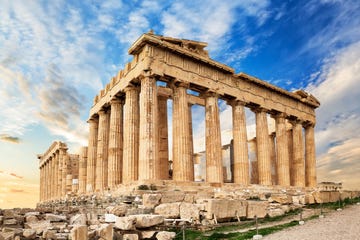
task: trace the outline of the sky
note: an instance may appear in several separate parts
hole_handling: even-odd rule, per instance
[[[342,182],[347,189],[360,189],[360,1],[314,0],[302,1],[234,0],[198,0],[166,1],[136,0],[132,1],[110,0],[73,1],[57,0],[48,1],[0,0],[0,208],[21,207],[35,207],[39,193],[39,175],[37,154],[44,153],[54,140],[66,141],[70,152],[76,153],[80,146],[87,145],[88,126],[86,122],[94,97],[131,58],[126,51],[138,37],[151,29],[157,34],[174,37],[208,42],[208,50],[211,58],[234,68],[236,73],[244,72],[287,90],[303,89],[311,93],[322,103],[316,111],[317,122],[315,131],[318,181],[329,181]],[[202,108],[193,107],[194,142],[196,150],[201,150],[204,136],[204,112]],[[220,119],[224,145],[231,137],[231,108],[220,101]],[[254,125],[254,115],[247,110],[247,114],[250,136]]]

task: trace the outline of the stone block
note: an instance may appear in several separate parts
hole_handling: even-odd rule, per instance
[[[171,240],[175,238],[176,234],[175,232],[161,231],[162,232],[158,232],[157,236],[156,234],[156,239],[159,240]]]
[[[27,239],[35,239],[36,237],[36,231],[33,229],[24,229],[23,233],[21,234]]]
[[[153,239],[153,238],[156,233],[156,231],[142,231],[141,234],[141,239]]]
[[[127,216],[129,217],[117,217],[115,223],[115,227],[122,230],[134,230],[135,228],[136,221],[136,217],[132,216]]]
[[[247,213],[246,217],[249,219],[253,219],[255,216],[255,215],[259,218],[263,218],[265,217],[267,213],[267,209],[269,204],[268,201],[248,201],[247,209]]]
[[[116,206],[115,206],[110,209],[109,213],[119,217],[127,215],[126,214],[128,209],[131,208],[131,205],[125,204],[121,204]]]
[[[113,240],[113,234],[114,236],[113,230],[113,226],[110,224],[103,224],[97,231],[97,235],[101,238],[99,239],[106,240]]]
[[[41,214],[38,212],[28,212],[24,214],[24,217],[33,216],[38,216]]]
[[[158,225],[163,223],[164,221],[164,217],[160,215],[149,215],[143,214],[141,215],[133,215],[136,219],[136,225],[135,223],[136,228],[146,228]]]
[[[16,225],[17,224],[17,220],[15,219],[6,219],[3,221],[3,225]]]
[[[330,194],[329,201],[332,202],[336,202],[340,200],[340,192],[336,191],[329,192]]]
[[[179,218],[180,216],[180,203],[178,202],[174,203],[166,203],[158,205],[154,210],[155,214],[158,214],[163,216],[166,218]]]
[[[234,200],[222,199],[208,199],[205,207],[206,213],[206,218],[209,219],[215,219],[214,215],[216,216],[217,221],[224,219],[233,218],[239,216],[239,217],[246,216],[247,202],[245,201]]]
[[[345,192],[341,192],[340,195],[341,200],[350,199],[352,198],[352,192],[350,191],[343,191]]]
[[[184,199],[183,201],[189,203],[194,203],[195,201],[195,195],[193,194],[185,194]]]
[[[47,229],[51,227],[51,223],[49,221],[45,220],[41,220],[41,221],[33,223],[27,223],[26,222],[25,227],[32,229],[34,229],[38,235],[42,233]]]
[[[123,236],[123,240],[139,240],[139,238],[138,234],[124,234]]]
[[[131,208],[130,210],[129,208],[126,214],[127,216],[134,215],[145,214],[149,214],[153,213],[153,209],[151,208]]]
[[[285,194],[271,194],[271,195],[268,199],[269,202],[276,202],[282,204],[286,204],[290,203],[290,202],[287,195]]]
[[[56,230],[45,230],[42,235],[42,238],[47,239],[57,239],[55,233],[56,235]]]
[[[205,209],[205,204],[195,204],[183,202],[180,206],[180,218],[182,219],[186,219],[190,220],[191,219],[195,221],[200,220],[200,211]]]
[[[285,213],[284,209],[283,209],[281,204],[275,203],[270,203],[270,204],[267,210],[267,215],[270,217],[274,217],[284,215]]]
[[[55,222],[66,221],[66,216],[61,215],[57,215],[48,213],[46,214],[45,215],[45,220],[47,220],[51,222]]]
[[[312,195],[313,196],[316,203],[323,203],[323,199],[322,198],[320,192],[313,192]]]
[[[13,232],[0,232],[0,240],[13,240],[15,236],[15,233]]]
[[[314,204],[315,203],[315,199],[313,195],[311,194],[306,194],[305,197],[305,204]]]
[[[71,234],[70,235],[72,240],[86,240],[88,239],[88,235],[87,226],[85,225],[77,225],[71,230]]]
[[[167,192],[163,192],[161,198],[161,203],[168,203],[181,202],[183,201],[185,197],[185,193],[184,192],[176,191],[169,191]]]
[[[87,218],[86,214],[75,214],[77,215],[73,215],[70,219],[70,225],[86,225],[87,223]]]
[[[292,203],[295,204],[305,204],[305,195],[293,195],[292,197],[291,195],[292,201]]]
[[[143,194],[142,199],[143,197],[143,204],[144,206],[149,208],[153,208],[158,205],[159,205],[162,195],[160,194]]]
[[[39,220],[36,215],[30,215],[25,217],[25,221],[28,223],[32,223],[40,221]]]
[[[116,218],[117,216],[113,214],[105,214],[105,222],[108,223],[112,223],[116,221]]]
[[[15,217],[15,213],[13,209],[6,209],[2,211],[4,212],[3,213],[4,219],[8,219],[13,218]]]

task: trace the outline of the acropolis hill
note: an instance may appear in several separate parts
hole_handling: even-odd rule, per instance
[[[359,192],[335,191],[323,191],[317,187],[314,129],[316,122],[315,109],[321,105],[314,96],[302,90],[290,92],[244,73],[235,73],[232,68],[211,59],[205,49],[207,43],[161,36],[150,32],[142,35],[129,49],[129,54],[133,55],[133,60],[125,65],[95,97],[88,119],[89,129],[88,146],[82,148],[80,154],[68,154],[66,142],[54,142],[44,154],[38,155],[40,168],[40,198],[39,209],[68,209],[75,206],[83,212],[110,213],[116,216],[115,225],[122,226],[120,222],[132,221],[131,215],[145,214],[162,218],[154,226],[172,219],[206,225],[228,220],[281,215],[290,210],[308,204],[336,201],[340,199],[359,197]],[[191,108],[194,104],[205,108],[205,152],[194,153],[192,117]],[[219,98],[232,107],[232,130],[233,140],[227,146],[222,146],[218,102]],[[255,114],[256,126],[256,137],[248,140],[245,108],[249,108]],[[172,104],[172,141],[169,145],[168,128],[168,101]],[[275,131],[271,132],[269,128],[268,117],[275,119]]]

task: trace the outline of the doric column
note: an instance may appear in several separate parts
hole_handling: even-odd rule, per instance
[[[141,87],[139,105],[140,103],[140,124],[139,147],[139,179],[156,179],[160,176],[156,176],[157,170],[156,172],[159,163],[158,152],[158,114],[157,97],[157,93],[156,78],[147,76],[141,79]]]
[[[54,166],[54,186],[53,197],[54,199],[58,198],[58,157],[56,151],[53,156]]]
[[[271,166],[271,171],[272,185],[276,185],[277,183],[277,176],[276,161],[276,157],[275,140],[275,132],[274,132],[269,135],[270,152]]]
[[[294,168],[293,153],[293,131],[292,129],[288,129],[286,135],[287,133],[288,150],[289,166],[290,184],[292,186],[296,185],[295,184],[294,173]]]
[[[50,197],[50,165],[48,160],[45,161],[47,161],[46,164],[46,180],[45,178],[46,184],[45,184],[46,186],[46,190],[45,188],[46,196],[46,201],[48,201]]]
[[[42,181],[43,175],[42,170],[42,166],[40,166],[39,169],[40,180],[39,181],[39,201],[42,202],[42,188],[43,190],[42,185]]]
[[[283,186],[290,186],[290,173],[289,158],[288,143],[286,129],[286,124],[285,115],[283,114],[278,114],[273,116],[275,118],[276,128],[276,164],[277,180],[277,184]]]
[[[53,155],[49,158],[50,172],[50,180],[49,178],[50,186],[50,197],[48,198],[53,199],[54,195],[54,188],[55,182],[54,171],[54,167],[55,167]]]
[[[259,179],[259,185],[271,185],[271,169],[270,148],[270,144],[269,142],[268,131],[267,114],[265,109],[261,108],[254,109],[256,120],[256,128],[257,150],[258,171]]]
[[[316,170],[316,160],[315,147],[314,128],[314,124],[312,123],[307,123],[305,126],[305,174],[306,186],[309,187],[316,187],[317,185]]]
[[[73,177],[72,172],[72,160],[70,156],[70,154],[66,154],[65,160],[66,172],[66,178],[65,176],[66,182],[66,193],[68,193],[72,191],[72,181]]]
[[[231,102],[232,107],[233,129],[233,160],[234,164],[233,169],[233,179],[234,183],[238,183],[246,185],[250,184],[249,171],[248,146],[247,141],[246,118],[244,108],[244,103],[240,101]]]
[[[302,130],[302,126],[301,121],[297,120],[293,120],[295,121],[291,121],[291,122],[293,126],[293,160],[292,164],[293,164],[294,186],[300,187],[304,187],[305,185],[305,170],[304,161],[305,163],[304,154],[304,144]]]
[[[98,191],[104,191],[107,187],[107,183],[108,161],[108,153],[109,131],[109,123],[110,117],[109,119],[110,114],[109,111],[101,110],[98,112],[99,116],[98,141],[97,146],[97,148],[96,169],[95,186],[95,190]]]
[[[96,165],[97,151],[98,131],[98,125],[99,123],[98,118],[93,117],[88,120],[89,126],[88,148],[87,161],[87,171],[86,188],[86,192],[93,192],[95,189],[95,183]]]
[[[123,172],[122,176],[124,184],[125,183],[139,179],[138,178],[138,171],[139,137],[139,88],[132,86],[125,88],[126,95],[124,109],[124,134],[123,165]]]
[[[220,124],[218,104],[218,96],[214,93],[207,93],[205,97],[205,108],[206,146],[206,182],[223,183],[222,155],[221,136],[220,128]]]
[[[257,144],[256,137],[248,141],[249,149],[249,157],[251,170],[250,179],[250,183],[253,184],[259,184],[258,170],[257,151]]]
[[[58,199],[59,198],[61,197],[61,179],[62,173],[61,175],[62,170],[62,166],[61,164],[59,150],[56,151],[57,167],[57,188],[56,193],[57,191],[56,195]]]
[[[114,99],[110,101],[111,106],[110,121],[109,144],[108,168],[108,187],[112,188],[121,183],[122,166],[123,144],[123,101],[119,99]]]
[[[167,97],[163,96],[158,96],[158,127],[159,135],[158,133],[159,143],[159,160],[158,173],[159,179],[163,179],[164,180],[169,179],[169,161],[168,140],[168,131],[167,104]]]
[[[173,180],[182,181],[194,181],[194,167],[192,153],[191,130],[189,125],[190,119],[189,108],[186,89],[187,84],[180,83],[173,86],[173,149]]]
[[[87,169],[87,159],[88,147],[82,147],[80,151],[79,162],[79,172],[78,176],[79,180],[78,186],[79,188],[79,193],[85,193],[86,191],[86,187]]]
[[[66,194],[66,181],[67,171],[66,158],[67,152],[66,154],[67,149],[65,148],[60,148],[59,151],[59,161],[61,161],[62,170],[61,173],[61,195],[63,198]]]

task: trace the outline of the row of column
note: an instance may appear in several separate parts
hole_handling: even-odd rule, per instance
[[[59,198],[65,195],[68,191],[72,191],[72,173],[70,157],[66,152],[68,148],[60,148],[53,154],[48,159],[44,159],[44,163],[40,167],[40,201],[45,201]]]
[[[156,179],[168,179],[168,161],[167,112],[166,97],[158,96],[155,77],[148,76],[141,79],[140,87],[131,85],[124,89],[126,99],[113,99],[107,109],[103,109],[89,120],[89,143],[87,151],[86,171],[81,175],[84,179],[79,181],[79,189],[84,192],[101,191],[111,188],[121,183],[126,183],[137,180]],[[276,153],[276,183],[285,186],[316,186],[314,135],[314,126],[310,124],[305,126],[305,155],[302,143],[302,126],[300,121],[296,120],[292,121],[293,127],[293,133],[291,137],[293,152],[290,157],[288,149],[288,138],[286,132],[286,116],[280,113],[273,116],[276,120]],[[187,84],[175,81],[172,85],[173,93],[173,166],[172,179],[180,181],[194,181],[194,170],[191,113],[187,97]],[[220,126],[218,102],[218,95],[212,92],[208,92],[203,95],[205,99],[206,145],[206,182],[223,183],[223,175]],[[237,100],[231,101],[233,113],[234,182],[246,185],[250,183],[248,154],[246,130],[245,103]],[[271,170],[271,145],[268,134],[267,114],[266,110],[258,107],[254,109],[256,122],[258,183],[264,185],[269,185],[273,184]]]

